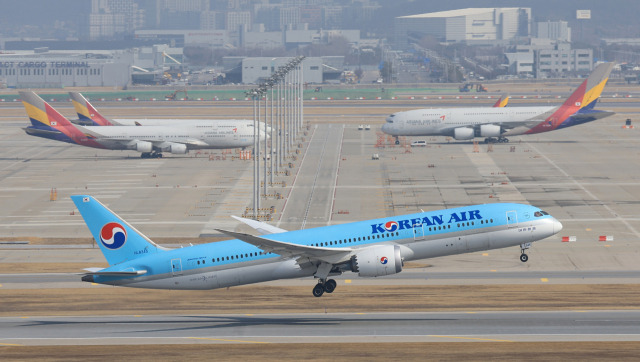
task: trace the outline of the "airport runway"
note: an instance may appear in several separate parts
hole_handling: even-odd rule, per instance
[[[640,181],[638,129],[621,129],[624,120],[638,113],[638,102],[603,102],[598,108],[620,112],[611,118],[557,132],[512,138],[509,144],[475,146],[470,142],[452,142],[442,137],[424,137],[429,146],[421,148],[398,147],[376,131],[391,108],[417,108],[419,101],[373,106],[368,102],[315,106],[311,127],[290,175],[275,177],[286,185],[269,189],[289,196],[286,200],[263,199],[263,207],[274,206],[277,210],[271,223],[291,230],[477,203],[523,202],[541,206],[565,225],[561,235],[534,244],[527,263],[518,262],[519,249],[515,248],[426,260],[425,266],[408,269],[390,278],[366,279],[347,274],[337,279],[341,283],[372,285],[567,284],[638,284],[640,244]],[[27,123],[23,114],[17,117],[2,115],[0,133],[0,226],[0,239],[30,242],[28,246],[0,248],[0,262],[11,267],[27,264],[69,263],[71,272],[105,263],[100,254],[83,241],[80,248],[64,248],[71,240],[87,240],[90,234],[67,196],[84,192],[97,197],[151,238],[172,238],[171,243],[185,245],[201,236],[215,234],[214,227],[249,231],[228,215],[242,215],[251,204],[251,163],[237,160],[219,151],[143,161],[137,153],[86,149],[27,136],[18,127]],[[413,313],[328,315],[320,314],[173,316],[37,317],[0,319],[0,343],[41,344],[208,343],[390,341],[565,341],[640,340],[639,311],[539,312],[468,312],[452,313]],[[0,293],[10,293],[16,289],[55,288],[60,289],[91,288],[72,273],[0,274]],[[311,284],[311,279],[272,282],[274,286]],[[135,115],[136,105],[122,104],[112,108]],[[168,105],[161,110],[167,114],[180,111],[183,105]],[[372,131],[358,131],[357,126],[362,123],[373,125]],[[576,242],[562,243],[561,236],[574,236]],[[236,108],[229,106],[220,112],[232,114]],[[600,242],[600,236],[613,237]],[[53,189],[58,197],[51,201]]]
[[[481,283],[485,285],[506,284],[617,284],[640,284],[640,271],[634,270],[592,271],[587,270],[583,271],[550,270],[546,271],[521,271],[487,272],[483,271],[471,272],[432,272],[427,269],[418,269],[405,269],[401,273],[374,279],[366,278],[359,278],[355,275],[350,273],[333,277],[339,284],[361,285],[394,286],[402,285],[409,286],[436,285],[473,285]],[[80,269],[75,273],[36,273],[0,274],[1,290],[24,289],[66,289],[87,288],[92,284],[79,281],[82,274]],[[274,281],[264,283],[260,285],[285,286],[312,286],[315,281],[311,278]]]
[[[227,315],[163,315],[56,317],[0,318],[0,345],[77,345],[142,344],[248,343],[325,343],[386,342],[465,342],[474,341],[511,342],[614,341],[640,341],[640,310],[604,311],[594,310],[559,312],[548,311],[488,312],[397,313],[309,314]]]

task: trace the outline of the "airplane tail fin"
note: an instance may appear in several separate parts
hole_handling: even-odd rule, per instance
[[[44,100],[43,100],[33,92],[20,92],[20,97],[24,107],[31,122],[33,126],[43,129],[52,128],[47,113]]]
[[[85,222],[96,242],[99,246],[109,265],[113,265],[165,250],[169,250],[156,244],[101,203],[96,199],[87,195],[73,195],[71,198],[81,214]]]
[[[96,143],[92,140],[87,140],[82,131],[35,93],[31,91],[19,93],[24,106],[31,121],[35,126],[41,129],[59,131],[67,137],[63,141],[97,148],[105,148],[101,145]]]
[[[19,92],[19,93],[27,114],[33,125],[43,127],[47,126],[57,130],[61,127],[66,127],[72,124],[62,115],[58,112],[45,101],[32,91],[26,92]]]
[[[494,107],[506,107],[509,101],[510,97],[509,93],[504,93],[501,97],[493,106]]]
[[[529,130],[526,133],[530,134],[551,131],[560,128],[566,127],[566,125],[562,126],[570,117],[585,108],[588,110],[593,109],[607,82],[614,63],[602,63],[595,68],[586,80],[582,82],[578,88],[567,98],[563,104],[545,117],[545,120]]]
[[[614,66],[613,61],[608,63],[603,63],[597,66],[587,79],[583,82],[585,85],[585,93],[582,100],[582,108],[589,107],[592,109],[600,96],[609,78],[609,76]]]
[[[85,121],[92,122],[93,125],[100,126],[110,126],[114,125],[114,123],[101,115],[81,93],[75,92],[69,92],[72,102],[80,120]]]

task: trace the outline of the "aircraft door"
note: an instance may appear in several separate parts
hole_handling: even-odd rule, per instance
[[[414,240],[423,240],[425,239],[424,234],[424,224],[414,224],[413,226],[414,236]]]
[[[175,276],[182,275],[182,268],[181,259],[172,259],[171,262],[172,275]]]
[[[506,215],[507,219],[507,224],[508,228],[514,228],[518,226],[517,212],[514,210],[512,211],[507,211]]]

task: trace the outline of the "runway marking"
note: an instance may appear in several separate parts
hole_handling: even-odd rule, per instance
[[[494,339],[482,338],[466,337],[452,336],[432,335],[428,335],[428,337],[443,338],[459,339],[468,340],[488,341],[493,342],[515,342],[512,340],[506,340]]]
[[[559,166],[555,163],[548,157],[531,144],[529,143],[525,143],[530,147],[536,152],[542,156],[549,164],[555,168],[560,172],[569,180],[578,187],[590,197],[596,201],[601,201],[592,193],[582,184],[578,181],[572,177]],[[601,206],[607,210],[614,218],[621,221],[627,228],[629,230],[639,238],[640,238],[640,234],[628,221],[623,218],[610,207],[603,202]]]
[[[233,340],[225,339],[208,338],[202,337],[186,337],[186,339],[207,340],[213,341],[232,342],[241,343],[262,344],[270,344],[270,342],[256,341]]]
[[[23,346],[25,345],[18,344],[2,343],[0,343],[0,346]]]
[[[541,282],[548,282],[548,278],[541,278]]]
[[[352,281],[353,280],[347,279],[345,280],[345,284],[350,284]]]

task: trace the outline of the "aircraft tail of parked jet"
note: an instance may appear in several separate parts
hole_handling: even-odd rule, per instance
[[[82,216],[86,224],[105,257],[110,266],[133,260],[140,257],[168,250],[156,244],[96,199],[86,196],[71,196],[71,197]],[[131,272],[139,272],[143,269],[135,270],[132,268]]]
[[[580,117],[579,111],[585,108],[589,109],[593,109],[607,82],[611,71],[613,67],[614,63],[605,63],[598,66],[590,75],[565,101],[561,106],[547,113],[544,121],[536,125],[524,134],[532,134],[551,131],[560,128],[566,128],[568,125],[564,123]]]
[[[119,125],[118,123],[108,119],[100,114],[83,95],[77,92],[69,92],[72,102],[77,113],[80,121],[90,125],[101,126],[106,126]]]
[[[495,107],[500,107],[498,108],[506,107],[509,101],[510,96],[508,95],[510,94],[506,93],[502,95],[500,99],[498,99],[496,103],[492,106]]]
[[[33,126],[25,128],[26,132],[31,135],[72,143],[95,148],[105,148],[104,146],[87,137],[74,125],[45,101],[33,92],[20,92],[20,96],[28,116]]]

